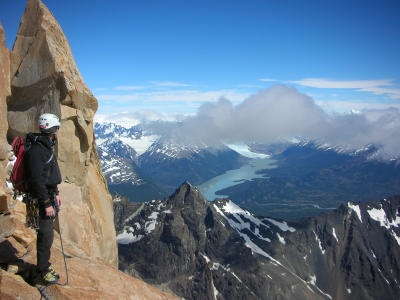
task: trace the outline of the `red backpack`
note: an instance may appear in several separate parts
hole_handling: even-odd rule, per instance
[[[41,134],[37,133],[29,133],[27,137],[21,138],[23,137],[15,137],[12,143],[12,148],[16,157],[16,161],[14,164],[10,178],[10,179],[13,184],[14,189],[22,193],[28,191],[30,179],[26,179],[25,173],[24,158],[25,154],[36,141],[37,137],[42,136]],[[46,165],[52,160],[54,153],[52,153],[51,158],[44,164]],[[42,147],[44,147],[40,143],[36,143]]]
[[[16,157],[16,161],[13,167],[10,179],[13,184],[15,190],[22,192],[26,192],[28,190],[29,184],[28,180],[25,178],[24,157],[25,152],[29,150],[30,144],[26,138],[16,137],[12,143],[12,148],[14,153]]]

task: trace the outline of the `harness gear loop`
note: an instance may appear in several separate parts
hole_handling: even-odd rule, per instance
[[[39,226],[39,206],[38,199],[31,196],[30,193],[27,193],[25,199],[24,197],[24,201],[26,205],[26,227],[31,227],[31,228],[36,230],[40,229]]]

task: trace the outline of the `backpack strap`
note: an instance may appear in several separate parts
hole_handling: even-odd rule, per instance
[[[38,145],[43,149],[44,149],[44,146],[40,143],[36,143],[36,140],[38,136],[35,136],[34,140],[32,141]],[[52,152],[51,156],[47,162],[45,162],[45,165],[49,163],[53,158],[54,154],[54,153],[53,149],[51,152]],[[30,144],[27,150],[29,149],[31,145]]]
[[[52,154],[50,158],[45,164],[45,165],[49,163],[53,158],[54,154],[53,150],[52,153]],[[42,145],[42,147],[43,147],[43,146]]]

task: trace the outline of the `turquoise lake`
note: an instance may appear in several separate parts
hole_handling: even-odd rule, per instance
[[[212,201],[216,198],[220,198],[229,197],[226,195],[217,195],[214,193],[220,190],[240,183],[246,180],[251,180],[255,178],[263,178],[263,174],[256,174],[256,171],[264,169],[276,168],[276,165],[271,165],[277,161],[266,157],[264,158],[255,158],[251,160],[245,165],[238,169],[231,170],[206,182],[198,187],[200,191],[207,200]]]

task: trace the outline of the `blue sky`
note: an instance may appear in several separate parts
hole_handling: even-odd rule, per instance
[[[204,102],[215,102],[222,96],[237,105],[250,96],[277,83],[296,88],[299,92],[308,95],[327,112],[342,112],[348,110],[400,108],[400,0],[371,1],[187,1],[163,0],[141,1],[131,0],[111,1],[43,0],[60,24],[70,44],[76,63],[86,83],[99,101],[98,117],[124,112],[133,113],[139,111],[150,116],[150,110],[155,115],[194,114]],[[6,34],[7,48],[12,48],[26,1],[18,0],[0,0],[0,19]]]

